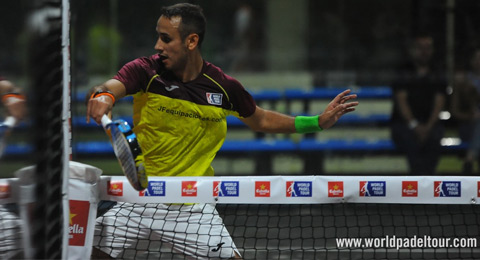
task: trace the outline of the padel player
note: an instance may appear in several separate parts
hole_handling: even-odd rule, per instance
[[[25,99],[25,95],[22,92],[19,87],[15,86],[12,82],[0,76],[0,93],[1,101],[3,105],[6,109],[8,115],[15,117],[17,122],[21,120],[25,117],[27,108]]]
[[[91,89],[87,109],[87,122],[91,118],[99,123],[102,116],[112,110],[115,101],[127,95],[134,95],[133,110],[134,131],[137,136],[145,158],[145,168],[148,176],[210,176],[214,174],[211,163],[224,141],[227,129],[226,119],[227,115],[234,115],[255,131],[274,133],[307,133],[329,128],[343,115],[354,110],[359,103],[351,100],[357,97],[348,90],[343,92],[333,99],[322,114],[312,117],[293,117],[258,107],[252,97],[237,80],[223,73],[221,69],[203,59],[200,48],[205,35],[206,23],[201,7],[189,4],[177,4],[162,9],[156,27],[158,38],[155,47],[157,54],[136,59],[124,65],[113,79]],[[240,256],[220,217],[213,206],[201,204],[187,205],[141,204],[119,203],[97,220],[97,229],[94,245],[112,257],[126,257],[128,249],[137,246],[136,256],[153,249],[140,245],[142,241],[157,240],[171,245],[173,249],[191,257],[206,258],[231,258]]]
[[[6,205],[0,205],[0,222],[2,223],[0,226],[0,259],[18,259],[22,254],[21,246],[19,242],[21,239],[19,236],[21,221],[17,213],[14,213],[13,209]],[[16,86],[10,81],[0,76],[0,96],[1,102],[5,108],[7,116],[14,116],[17,122],[18,122],[26,116],[27,107],[25,97],[20,88]],[[5,115],[1,115],[2,121]]]

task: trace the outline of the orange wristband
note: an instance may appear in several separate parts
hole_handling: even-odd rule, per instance
[[[3,95],[1,101],[2,99],[2,103],[6,103],[7,101],[7,99],[11,98],[15,98],[23,100],[27,99],[26,98],[24,95],[17,93],[8,93]]]
[[[93,93],[90,98],[91,99],[95,98],[99,96],[108,96],[113,99],[113,104],[115,104],[116,100],[113,94],[109,91],[98,91],[94,93]]]

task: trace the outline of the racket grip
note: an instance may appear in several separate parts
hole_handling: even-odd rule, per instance
[[[105,128],[113,121],[105,114],[104,114],[101,119],[102,126]]]
[[[12,116],[7,116],[9,117],[6,117],[4,122],[2,123],[6,126],[10,128],[14,127],[16,123],[16,118]]]

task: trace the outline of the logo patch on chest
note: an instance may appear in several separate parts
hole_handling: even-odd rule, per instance
[[[165,88],[167,91],[171,91],[175,89],[178,89],[180,87],[176,85],[172,85],[170,86],[165,86]]]
[[[222,100],[223,94],[217,93],[206,93],[207,102],[210,104],[215,105],[222,105]]]

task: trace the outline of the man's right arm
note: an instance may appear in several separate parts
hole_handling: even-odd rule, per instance
[[[415,118],[411,109],[408,103],[408,94],[406,90],[399,90],[393,95],[397,102],[400,114],[406,123],[408,124],[409,128],[413,129],[417,127],[419,123],[418,122]]]
[[[123,98],[126,94],[126,88],[124,84],[118,80],[114,79],[111,79],[100,85],[93,87],[89,92],[86,97],[87,101],[87,112],[86,119],[88,124],[91,117],[97,124],[101,124],[101,119],[104,114],[108,114],[112,110],[115,100]],[[100,94],[102,93],[109,93],[107,94]]]
[[[14,117],[19,121],[25,117],[27,113],[27,108],[25,96],[19,87],[15,86],[12,82],[0,78],[0,97],[1,101],[7,110],[8,114]]]

